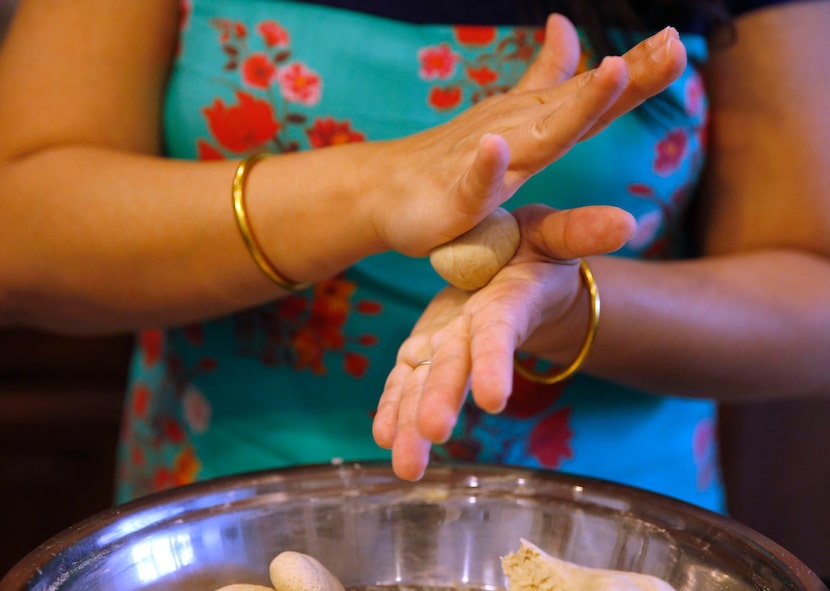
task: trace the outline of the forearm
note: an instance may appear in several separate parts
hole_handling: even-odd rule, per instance
[[[784,396],[830,395],[830,368],[826,362],[830,344],[830,264],[824,259],[795,250],[770,250],[678,262],[644,262],[611,257],[592,258],[591,262],[602,297],[602,313],[597,338],[585,368],[586,372],[652,392],[727,400],[754,400]],[[574,351],[582,334],[570,328],[570,348]]]
[[[5,203],[0,240],[0,305],[3,321],[72,332],[97,332],[130,329],[142,326],[176,324],[218,315],[280,297],[283,293],[256,267],[236,229],[231,202],[231,182],[237,162],[192,163],[124,153],[106,149],[70,146],[45,150],[4,164],[0,173],[0,191]],[[267,159],[252,169],[247,188],[248,214],[265,252],[281,272],[295,281],[313,281],[327,277],[380,248],[365,208],[359,171],[366,155],[352,155],[366,147],[316,153],[313,158],[299,154]],[[343,167],[350,169],[351,184],[337,182]]]
[[[826,2],[795,2],[749,13],[738,20],[736,42],[713,51],[706,73],[711,106],[707,161],[696,223],[704,258],[681,262],[641,262],[608,257],[591,258],[602,299],[602,311],[597,339],[584,369],[589,373],[653,392],[730,400],[750,400],[786,396],[830,396],[830,305],[830,244],[828,240],[830,174],[827,160],[830,123],[824,103],[830,87],[827,76],[818,75],[805,56],[822,54],[827,48],[826,28],[830,7]],[[587,304],[583,303],[564,329],[567,337],[555,339],[552,326],[547,347],[557,362],[567,362],[577,350],[587,324]]]

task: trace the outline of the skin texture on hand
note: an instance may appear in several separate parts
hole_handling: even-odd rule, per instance
[[[499,412],[505,405],[512,389],[514,351],[541,323],[553,323],[580,334],[587,322],[587,305],[578,275],[578,258],[617,250],[634,234],[635,222],[627,212],[614,207],[594,206],[559,212],[538,204],[517,209],[515,215],[520,225],[522,239],[516,255],[485,287],[473,293],[449,286],[434,298],[399,351],[397,361],[387,380],[373,424],[373,434],[378,445],[393,450],[393,466],[397,475],[406,479],[418,479],[427,465],[430,443],[441,443],[449,437],[467,393],[471,388],[476,402],[486,412]],[[424,359],[431,359],[431,365],[415,366]]]
[[[30,0],[22,6],[0,58],[0,191],[6,198],[0,244],[0,323],[26,324],[63,332],[95,333],[185,324],[232,313],[285,295],[253,263],[229,215],[228,192],[235,162],[187,162],[160,157],[160,112],[176,31],[175,3],[165,0],[139,5],[83,0],[58,6],[47,0]],[[579,142],[668,85],[685,66],[685,51],[674,30],[668,28],[619,57],[607,58],[596,70],[573,76],[581,52],[574,27],[562,16],[551,16],[538,57],[512,92],[488,98],[444,124],[403,138],[280,155],[261,161],[249,176],[246,193],[248,213],[265,254],[282,274],[301,283],[329,278],[367,256],[390,250],[417,257],[471,229],[512,195],[528,179]],[[57,62],[36,56],[61,55],[74,66],[71,72]],[[85,29],[83,41],[71,32]],[[165,43],[145,31],[158,31]]]
[[[662,90],[682,72],[686,63],[685,50],[674,29],[666,29],[638,45],[621,57],[608,57],[594,70],[575,76],[574,71],[581,50],[572,23],[560,16],[552,16],[548,22],[546,40],[539,56],[513,90],[505,94],[490,97],[446,124],[389,144],[388,157],[401,162],[391,168],[404,171],[393,179],[395,195],[411,195],[416,186],[419,197],[389,202],[388,193],[382,194],[383,206],[373,207],[379,239],[388,248],[412,256],[425,256],[433,248],[449,241],[472,228],[497,207],[505,203],[525,181],[570,150],[576,143],[601,131],[613,120]],[[406,171],[431,170],[431,174],[412,178]]]
[[[633,235],[634,221],[627,213],[611,207],[592,207],[560,213],[533,206],[517,210],[523,240],[514,259],[483,288],[473,294],[449,287],[434,299],[399,350],[398,359],[387,380],[373,425],[373,434],[379,446],[392,449],[393,467],[399,478],[419,479],[427,464],[430,444],[447,440],[468,390],[472,389],[477,405],[491,413],[503,409],[512,385],[512,362],[514,350],[542,323],[557,317],[567,326],[580,326],[588,310],[578,311],[579,286],[577,258],[616,251]],[[584,139],[601,131],[613,119],[671,83],[685,68],[685,51],[674,29],[664,30],[641,43],[620,58],[606,58],[595,71],[572,78],[580,45],[568,21],[554,15],[548,22],[548,42],[515,90],[499,100],[511,100],[517,95],[557,106],[556,114],[570,113],[561,120],[576,121],[573,128],[564,127],[556,133],[537,125],[536,132],[554,133],[542,152],[538,139],[517,143],[518,149],[512,148],[509,139],[528,132],[526,128],[503,131],[498,136],[484,136],[457,198],[460,210],[470,213],[477,224],[483,210],[467,195],[488,194],[486,213],[503,202],[530,176],[566,152],[574,143],[565,137]],[[600,115],[595,104],[614,90],[618,93]],[[554,92],[537,90],[552,85],[556,92],[576,86],[578,90],[559,100]],[[415,366],[424,359],[431,359],[431,365]],[[457,229],[448,233],[449,239],[457,235]]]
[[[601,330],[584,369],[592,375],[650,393],[740,403],[762,400],[827,397],[830,385],[825,353],[830,347],[830,217],[828,150],[830,122],[824,99],[830,92],[830,79],[815,68],[812,56],[830,51],[830,39],[823,33],[830,21],[830,2],[798,2],[754,11],[738,18],[736,43],[713,52],[706,72],[712,116],[697,228],[704,257],[659,262],[597,255],[589,261],[602,293]],[[437,296],[399,353],[399,359],[388,380],[374,426],[377,443],[392,448],[396,471],[404,478],[418,478],[426,463],[430,442],[444,440],[454,424],[461,401],[471,386],[476,401],[484,410],[498,411],[509,350],[517,347],[558,363],[568,361],[564,334],[583,335],[587,299],[569,308],[567,297],[556,296],[552,273],[542,275],[548,286],[539,292],[563,305],[558,316],[530,291],[518,295],[544,324],[532,334],[524,334],[521,317],[506,319],[517,342],[493,346],[502,350],[489,369],[478,367],[481,350],[470,345],[477,337],[467,314],[488,317],[474,304],[499,285],[499,277],[472,297],[447,290]],[[462,351],[450,376],[438,362],[413,370],[402,365],[438,354],[434,342],[448,348],[448,334],[456,338],[455,351]],[[577,286],[577,271],[563,261],[555,266]],[[459,372],[469,379],[459,390]],[[491,324],[503,321],[491,314]]]

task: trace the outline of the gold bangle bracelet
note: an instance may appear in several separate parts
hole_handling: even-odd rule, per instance
[[[232,202],[237,226],[240,234],[249,252],[257,265],[266,276],[283,289],[294,291],[304,290],[312,285],[311,283],[294,283],[280,274],[264,253],[249,223],[245,203],[245,185],[249,172],[258,161],[270,155],[269,153],[261,152],[250,155],[241,161],[235,172],[232,185]]]
[[[592,272],[586,261],[583,258],[580,262],[580,272],[581,278],[588,291],[590,300],[588,332],[584,341],[574,360],[568,366],[553,374],[549,375],[537,373],[523,366],[519,360],[514,357],[514,370],[522,377],[532,382],[549,385],[563,381],[575,374],[582,366],[590,351],[596,336],[600,315],[600,298],[598,288]]]

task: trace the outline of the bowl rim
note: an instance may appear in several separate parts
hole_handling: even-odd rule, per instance
[[[339,474],[345,485],[357,476],[376,475],[393,476],[390,461],[369,460],[295,465],[221,476],[154,493],[102,510],[55,534],[26,554],[0,580],[0,591],[18,591],[31,588],[30,584],[54,561],[82,541],[114,527],[125,518],[147,514],[148,520],[142,522],[139,530],[155,524],[151,514],[156,513],[165,520],[201,508],[213,506],[207,502],[201,504],[194,502],[198,499],[206,501],[234,490],[249,490],[255,496],[258,485],[279,480],[287,481],[298,474]],[[552,483],[590,493],[581,500],[598,506],[598,497],[612,498],[616,497],[635,498],[656,510],[653,516],[668,513],[678,517],[708,522],[720,531],[762,551],[806,591],[830,591],[821,578],[787,549],[761,533],[730,517],[685,501],[637,487],[588,476],[550,470],[490,463],[443,462],[430,465],[421,481],[409,483],[415,488],[430,483],[442,476],[473,479],[508,476]],[[180,513],[162,512],[160,507],[178,507]],[[247,498],[241,494],[236,500]]]

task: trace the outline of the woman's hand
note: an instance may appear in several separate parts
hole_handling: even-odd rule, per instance
[[[600,131],[610,122],[668,86],[683,71],[686,61],[685,50],[674,29],[665,29],[619,57],[608,57],[595,69],[574,77],[580,54],[579,40],[570,21],[556,14],[548,20],[545,43],[537,58],[511,93],[490,97],[443,125],[380,146],[385,178],[372,200],[373,226],[382,244],[411,256],[424,256],[433,248],[469,230],[497,207],[507,201],[526,180],[566,153],[575,143]]]
[[[522,240],[516,255],[486,286],[473,293],[449,287],[438,294],[423,313],[409,337],[400,347],[396,363],[387,380],[373,425],[374,438],[378,444],[393,451],[393,466],[397,475],[406,479],[418,479],[426,467],[430,445],[445,441],[450,435],[467,392],[471,389],[476,403],[486,412],[498,412],[504,408],[512,388],[514,351],[528,340],[537,328],[544,325],[546,334],[553,333],[564,355],[573,355],[575,335],[583,334],[588,305],[584,302],[578,271],[577,258],[616,251],[633,235],[635,224],[631,216],[618,208],[597,206],[557,211],[538,204],[517,209],[514,214],[520,224]],[[555,349],[549,337],[545,337],[544,349]],[[430,365],[418,365],[428,359]]]
[[[161,144],[160,115],[179,22],[175,2],[153,0],[150,6],[80,0],[59,5],[48,0],[31,0],[20,5],[0,61],[0,193],[4,195],[4,225],[0,237],[0,321],[71,332],[124,331],[146,326],[180,325],[249,308],[285,294],[255,266],[234,224],[227,196],[237,163],[230,161],[192,162],[155,156]],[[442,126],[397,140],[354,142],[335,147],[282,154],[259,162],[247,183],[245,204],[266,256],[283,275],[301,284],[334,276],[365,257],[392,249],[413,256],[425,256],[431,249],[467,231],[508,198],[528,178],[577,142],[668,85],[684,67],[685,51],[670,29],[589,74],[572,76],[580,53],[574,28],[562,17],[551,17],[541,53],[513,92],[486,100]],[[62,55],[61,62],[31,56]],[[32,100],[31,86],[44,89]],[[75,64],[69,76],[63,62]],[[82,40],[72,31],[85,30]]]

